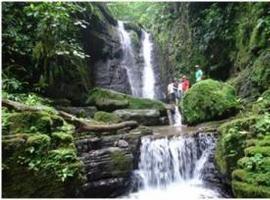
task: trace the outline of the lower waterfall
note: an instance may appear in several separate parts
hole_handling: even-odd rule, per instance
[[[142,137],[141,152],[138,170],[134,171],[135,183],[137,191],[130,194],[129,197],[139,199],[141,198],[146,199],[150,198],[155,199],[170,199],[178,197],[182,199],[191,198],[214,198],[221,197],[218,191],[212,188],[207,187],[203,180],[204,174],[205,174],[204,169],[207,166],[210,153],[215,149],[215,137],[211,134],[205,134],[201,133],[196,136],[198,137],[188,136],[176,136],[169,138],[154,139],[150,137]]]

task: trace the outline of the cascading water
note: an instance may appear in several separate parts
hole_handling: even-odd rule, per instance
[[[203,179],[204,174],[203,170],[208,163],[208,159],[215,146],[215,139],[212,135],[200,134],[196,137],[198,138],[181,136],[171,138],[153,139],[146,137],[142,138],[141,152],[139,165],[139,169],[135,171],[134,175],[136,178],[137,187],[139,188],[137,192],[131,193],[129,197],[134,198],[169,199],[174,198],[180,195],[183,199],[188,198],[216,198],[221,196],[216,190],[209,188],[204,184]]]
[[[143,90],[142,95],[145,99],[146,98],[154,99],[155,95],[155,87],[154,89],[155,84],[155,80],[153,68],[152,63],[152,55],[153,45],[151,41],[150,40],[150,34],[144,31],[144,37],[142,47],[143,45],[143,54],[145,66],[144,65],[143,80]]]
[[[174,111],[175,112],[173,117],[174,119],[174,124],[172,124],[176,127],[181,127],[182,125],[182,117],[180,112],[178,106],[175,106]]]
[[[124,53],[123,57],[122,64],[125,68],[126,69],[129,82],[131,89],[131,91],[133,96],[141,96],[141,89],[139,77],[138,78],[139,75],[137,71],[138,70],[136,64],[135,66],[135,61],[134,54],[131,43],[131,39],[129,33],[125,30],[124,25],[125,24],[121,21],[118,21],[118,30],[120,34],[120,40],[122,48]]]

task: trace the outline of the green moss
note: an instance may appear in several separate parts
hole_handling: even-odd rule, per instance
[[[104,111],[98,111],[100,112],[96,112],[94,116],[94,119],[98,121],[101,121],[107,123],[117,123],[121,122],[121,118],[120,118],[116,115],[112,113],[102,112]]]
[[[59,126],[62,126],[64,122],[63,122],[62,118],[50,113],[42,111],[36,112],[31,112],[27,111],[29,112],[15,113],[11,113],[7,119],[8,123],[8,127],[7,128],[9,133],[14,133],[25,132],[23,133],[31,132],[46,132],[44,133],[50,132],[54,129]]]
[[[151,109],[151,108],[160,110],[161,112],[166,114],[166,110],[165,106],[162,102],[155,100],[148,99],[138,98],[128,95],[111,90],[99,88],[96,88],[92,90],[91,89],[87,103],[97,106],[100,110],[109,111],[107,112],[113,111],[119,109],[127,108],[134,109]]]
[[[245,183],[238,181],[232,181],[232,186],[234,195],[239,198],[269,198],[270,196],[270,187],[254,185],[252,184]]]
[[[261,92],[265,91],[265,90],[269,89],[270,85],[270,53],[266,51],[267,52],[262,53],[256,61],[252,67],[251,79],[256,88]]]
[[[224,118],[234,114],[238,109],[239,104],[237,102],[234,89],[230,86],[224,83],[212,80],[207,80],[201,81],[192,86],[192,87],[185,95],[181,104],[183,114],[185,122],[189,124],[196,124],[202,122]]]
[[[262,154],[264,156],[270,156],[270,146],[262,146],[264,147],[258,146],[251,146],[253,147],[249,147],[245,149],[245,155],[248,156],[254,156],[256,154]]]
[[[44,134],[37,134],[29,136],[26,143],[30,146],[34,146],[40,148],[48,147],[49,146],[51,142],[51,139],[48,135]]]
[[[270,172],[270,158],[268,157],[264,157],[260,154],[256,154],[255,156],[249,157],[244,157],[238,160],[237,164],[240,169],[244,169],[250,171],[255,172],[255,171],[263,173],[263,172],[267,173]]]
[[[7,111],[6,128],[6,134],[2,136],[3,166],[3,196],[18,198],[24,197],[28,198],[33,197],[70,197],[74,195],[74,191],[80,188],[84,178],[82,168],[82,164],[78,158],[72,135],[74,132],[74,127],[66,123],[63,119],[52,112],[45,112],[41,111],[35,112],[13,112]]]
[[[111,153],[111,157],[113,164],[113,169],[111,169],[117,173],[121,172],[125,173],[133,169],[133,165],[132,161],[133,163],[132,157],[128,157],[130,156],[124,154],[123,152],[119,150],[120,151],[115,151]]]
[[[253,105],[252,107],[252,111],[255,113],[259,113],[260,114],[268,112],[270,112],[270,89],[269,89],[263,93],[257,100]]]
[[[237,169],[239,170],[234,170],[232,174],[232,177],[234,180],[243,182],[255,185],[270,186],[270,172],[264,173],[256,173],[248,171],[241,169]]]
[[[71,134],[63,132],[53,132],[52,135],[52,139],[55,140],[56,143],[59,144],[64,143],[62,144],[67,144],[72,143],[73,140],[73,136]]]
[[[53,175],[49,173],[44,174],[42,173],[37,173],[33,171],[30,171],[24,168],[16,167],[11,170],[3,170],[3,192],[2,194],[4,198],[19,198],[17,197],[24,198],[58,198],[65,197],[65,185],[62,181],[57,181]]]
[[[55,150],[51,150],[49,153],[49,157],[53,159],[51,160],[60,161],[58,162],[67,161],[73,161],[77,159],[76,150],[77,149],[71,148],[59,148]]]
[[[246,146],[246,139],[252,137],[251,128],[252,124],[256,123],[259,117],[257,116],[249,116],[251,117],[237,119],[227,122],[223,124],[218,128],[218,132],[220,133],[220,137],[218,138],[216,150],[215,155],[216,162],[219,169],[221,173],[225,174],[229,177],[234,169],[236,169],[237,165],[237,160],[244,156],[244,150]]]
[[[242,118],[238,118],[222,124],[218,129],[218,131],[222,134],[226,134],[230,128],[234,128],[235,129],[249,132],[250,130],[250,126],[253,124],[255,124],[259,117],[260,116],[255,115],[251,115],[253,116],[250,116]]]

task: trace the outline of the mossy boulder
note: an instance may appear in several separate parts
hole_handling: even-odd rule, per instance
[[[121,118],[116,115],[117,114],[100,111],[97,111],[99,112],[96,112],[94,116],[94,120],[103,122],[108,123],[117,123],[121,122]]]
[[[112,90],[100,88],[94,88],[92,91],[91,89],[88,99],[86,103],[92,105],[96,106],[99,110],[110,112],[120,109],[156,109],[160,111],[162,115],[166,115],[166,111],[165,104],[160,101],[156,100],[147,99],[134,97],[129,95],[118,92]]]
[[[227,84],[209,79],[205,80],[199,82],[192,86],[190,90],[186,93],[182,100],[181,105],[183,115],[183,119],[185,123],[193,125],[202,122],[214,120],[221,119],[228,117],[236,113],[238,109],[239,105],[238,101],[237,101],[234,88]]]

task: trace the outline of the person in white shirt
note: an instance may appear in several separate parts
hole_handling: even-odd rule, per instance
[[[170,104],[176,104],[178,103],[179,93],[179,85],[177,80],[175,80],[169,84],[167,88],[168,91],[169,101]]]

